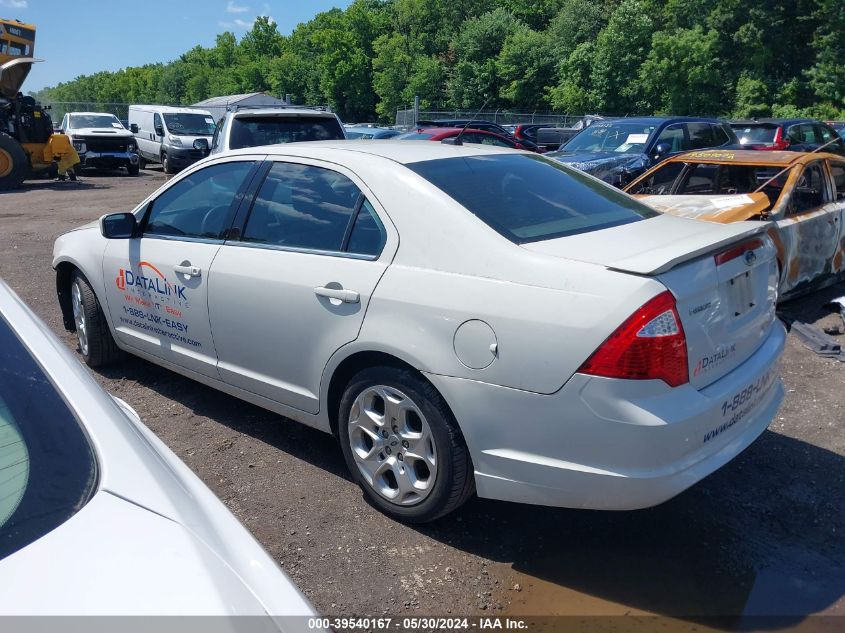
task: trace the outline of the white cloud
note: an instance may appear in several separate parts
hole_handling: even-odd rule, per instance
[[[251,30],[253,27],[257,18],[252,20],[244,20],[236,17],[233,21],[218,21],[218,24],[222,27],[226,29],[234,30],[238,29],[243,30]],[[275,21],[272,16],[258,16],[260,17],[267,17],[270,23],[274,25]]]
[[[0,6],[3,6],[18,9],[24,9],[28,8],[28,0],[0,0]]]
[[[226,13],[244,13],[249,11],[249,7],[246,6],[236,5],[233,0],[229,0],[226,7]]]

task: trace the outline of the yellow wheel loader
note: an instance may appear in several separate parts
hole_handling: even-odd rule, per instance
[[[31,57],[34,53],[35,27],[16,20],[0,19],[0,190],[12,189],[20,185],[23,180],[35,176],[55,177],[59,173],[63,174],[79,162],[79,158],[67,135],[53,133],[53,124],[48,112],[30,96],[25,96],[19,91],[33,64],[40,61]]]

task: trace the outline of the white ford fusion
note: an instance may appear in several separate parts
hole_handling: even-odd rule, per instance
[[[372,504],[405,521],[429,521],[456,508],[475,491],[481,497],[560,506],[607,509],[638,509],[669,499],[732,459],[766,429],[784,397],[777,366],[786,334],[774,315],[777,281],[775,250],[761,223],[714,224],[659,214],[593,178],[533,154],[475,146],[358,141],[297,144],[241,150],[203,161],[157,190],[130,213],[117,213],[59,237],[54,252],[58,296],[66,327],[77,332],[82,355],[91,367],[115,361],[121,349],[338,437],[351,473]]]
[[[307,630],[305,618],[280,621],[266,615],[313,616],[314,612],[302,594],[223,504],[142,422],[126,403],[108,396],[71,353],[1,280],[0,285],[0,542],[0,615],[142,615],[265,616],[252,620],[258,630]]]

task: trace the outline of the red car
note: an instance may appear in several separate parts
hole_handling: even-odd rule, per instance
[[[535,151],[513,140],[491,132],[473,129],[466,129],[461,136],[462,143],[482,144]],[[462,128],[430,127],[432,128],[421,128],[396,136],[393,140],[418,140],[441,141],[445,139],[457,137],[461,132]]]

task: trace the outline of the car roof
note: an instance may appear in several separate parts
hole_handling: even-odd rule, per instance
[[[843,157],[829,153],[821,152],[768,151],[748,150],[733,150],[714,149],[710,150],[696,150],[668,158],[665,162],[695,162],[721,164],[736,164],[770,166],[786,166],[792,164],[799,165],[820,159],[833,159],[843,161]]]
[[[361,153],[386,159],[402,164],[408,164],[431,160],[459,157],[480,156],[518,152],[526,155],[537,156],[529,152],[495,146],[478,144],[452,145],[430,142],[421,142],[414,140],[402,140],[386,139],[377,143],[367,140],[340,140],[312,141],[253,147],[223,152],[214,156],[218,157],[237,155],[254,155],[258,153],[265,153],[271,156],[296,156],[306,158],[325,159],[330,156],[340,161],[347,160],[359,160]]]
[[[608,122],[632,123],[637,124],[661,124],[667,122],[695,122],[722,123],[723,121],[717,118],[677,116],[643,116],[641,117],[626,117],[608,118],[596,121],[592,124]],[[589,127],[583,129],[588,129]]]
[[[212,114],[205,109],[185,106],[169,106],[145,104],[133,104],[129,106],[129,110],[135,109],[136,110],[166,113],[196,113],[210,116]]]
[[[67,112],[68,115],[93,115],[112,116],[116,118],[118,117],[112,113],[104,112],[82,111],[75,111],[71,112]]]
[[[231,111],[232,116],[240,118],[255,116],[278,116],[282,117],[287,116],[298,116],[305,115],[318,117],[335,118],[335,114],[328,111],[305,107],[256,107]]]
[[[738,125],[746,126],[761,125],[790,125],[800,123],[822,123],[818,120],[809,118],[791,118],[787,119],[769,118],[759,118],[761,119],[747,120],[735,120],[730,122],[731,126]]]

